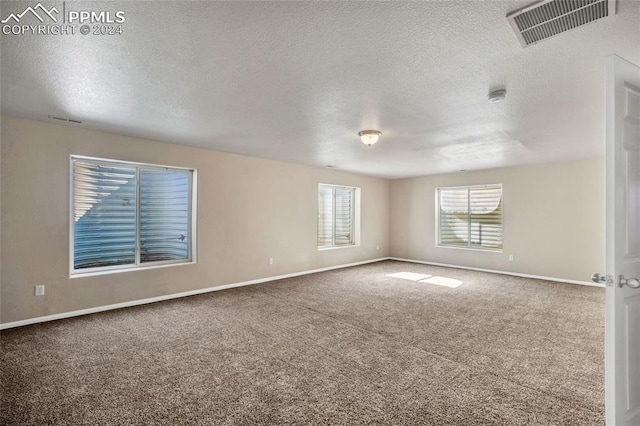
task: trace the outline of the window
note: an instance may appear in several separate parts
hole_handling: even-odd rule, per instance
[[[348,187],[320,184],[318,191],[318,227],[317,244],[319,248],[327,248],[354,245],[358,244],[357,232],[358,228],[359,206],[359,188]]]
[[[195,198],[196,170],[72,156],[71,272],[72,276],[174,264],[195,262],[194,244],[195,228]]]
[[[502,213],[503,209],[502,192],[502,185],[486,185],[480,186],[437,188],[438,228],[438,246],[475,248],[479,249],[502,250]]]

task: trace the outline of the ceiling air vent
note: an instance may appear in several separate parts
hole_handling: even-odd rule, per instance
[[[581,26],[615,14],[615,0],[543,0],[508,14],[507,18],[522,46],[526,47],[546,39]]]
[[[82,124],[83,122],[81,121],[69,118],[56,116],[50,115],[48,115],[48,119],[49,118],[52,120],[64,122],[67,122],[75,124]]]

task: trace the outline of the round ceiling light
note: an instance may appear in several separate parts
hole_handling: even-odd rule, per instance
[[[376,130],[363,130],[358,133],[358,135],[364,145],[370,146],[374,145],[378,140],[381,134],[381,132]]]

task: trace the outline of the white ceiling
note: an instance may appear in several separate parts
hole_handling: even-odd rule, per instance
[[[83,127],[289,162],[319,166],[389,178],[598,157],[604,155],[604,58],[614,53],[640,65],[640,0],[618,0],[618,14],[523,49],[510,28],[505,14],[532,2],[525,0],[504,1],[284,2],[66,2],[65,8],[126,12],[122,35],[1,35],[1,105],[3,114],[45,121],[50,114],[84,121]],[[357,131],[376,128],[383,133],[379,143],[369,149],[358,141]],[[3,2],[0,11],[2,18],[38,2]],[[493,105],[486,101],[489,90],[506,87],[507,100]],[[42,0],[42,5],[61,8],[62,2]]]

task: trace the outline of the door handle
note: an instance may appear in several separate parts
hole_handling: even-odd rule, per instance
[[[622,275],[619,275],[619,281],[618,283],[619,287],[623,287],[625,285],[635,289],[640,288],[640,280],[636,278],[626,278]]]

